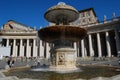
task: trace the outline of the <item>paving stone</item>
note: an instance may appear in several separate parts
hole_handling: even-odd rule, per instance
[[[112,80],[112,79],[104,77],[98,77],[90,79],[91,80]]]
[[[116,76],[111,77],[112,80],[120,80],[120,75],[116,75]]]
[[[34,79],[25,78],[21,79],[18,80],[40,80],[38,79]]]
[[[77,80],[87,80],[85,79],[74,79]]]
[[[0,74],[0,78],[4,78],[5,76],[1,71]]]
[[[0,78],[0,80],[20,80],[15,76],[10,76],[8,77]]]

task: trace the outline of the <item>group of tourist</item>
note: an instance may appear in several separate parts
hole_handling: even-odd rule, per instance
[[[35,61],[35,65],[38,66],[42,65],[40,63],[40,58],[38,57],[36,57]]]
[[[7,63],[9,67],[10,68],[14,66],[15,60],[13,57],[9,57]]]

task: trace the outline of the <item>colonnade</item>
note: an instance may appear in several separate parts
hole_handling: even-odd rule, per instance
[[[115,31],[107,31],[105,32],[91,33],[87,35],[87,37],[76,43],[74,43],[74,48],[76,49],[77,53],[77,57],[109,57],[118,56],[120,51],[120,37],[118,36],[119,34]],[[75,46],[79,45],[80,47],[78,48]]]
[[[76,57],[104,57],[102,56],[108,57],[117,56],[119,54],[120,50],[120,40],[119,33],[114,30],[110,31],[109,31],[94,33],[89,33],[86,38],[83,39],[78,42],[74,42],[74,46],[73,46],[76,51]],[[36,57],[38,56],[48,58],[50,57],[50,53],[51,45],[48,43],[41,41],[42,40],[33,39],[27,38],[29,39],[10,39],[6,38],[8,39],[3,39],[7,41],[6,42],[5,46],[11,46],[11,51],[10,55],[12,56],[19,57],[17,56],[30,57]]]

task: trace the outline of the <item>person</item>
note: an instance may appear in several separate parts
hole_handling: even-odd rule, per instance
[[[120,59],[118,62],[119,66],[120,64]]]
[[[40,66],[40,61],[39,57],[36,57],[35,61],[35,65],[38,66]]]
[[[11,60],[10,62],[10,59],[8,59],[7,63],[9,67],[11,67],[10,64]]]
[[[37,60],[37,64],[39,67],[40,63],[40,58],[38,56]]]
[[[3,58],[2,54],[1,56],[0,54],[0,60],[4,59]]]
[[[14,58],[11,62],[11,67],[15,66],[14,65],[14,61],[15,63]]]
[[[10,69],[12,66],[12,61],[10,57],[7,62],[7,63]]]

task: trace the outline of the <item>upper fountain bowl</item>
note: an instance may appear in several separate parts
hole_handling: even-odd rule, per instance
[[[76,9],[69,5],[64,4],[66,3],[60,2],[59,1],[58,5],[56,5],[52,7],[47,10],[44,16],[46,20],[47,19],[49,22],[58,23],[58,21],[61,21],[59,20],[64,21],[62,20],[67,21],[67,23],[73,22],[74,21],[78,19],[79,17],[79,13]]]

